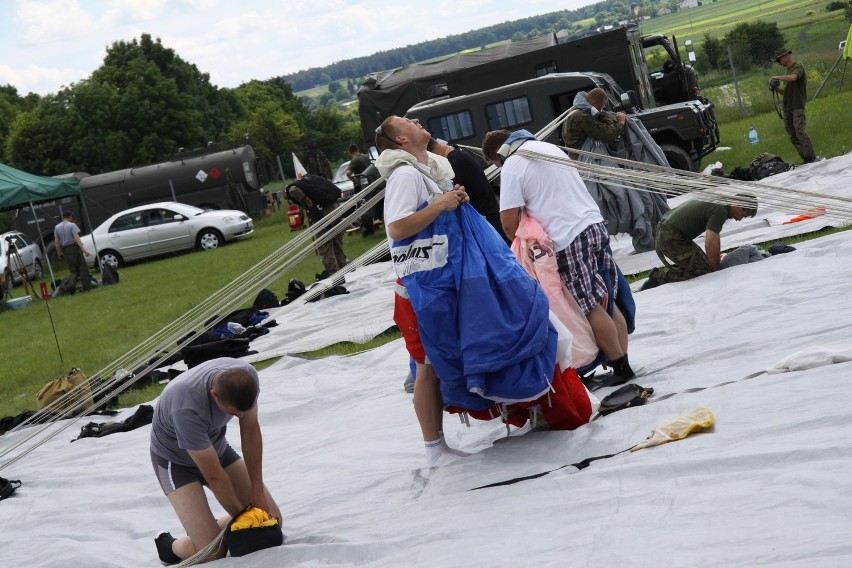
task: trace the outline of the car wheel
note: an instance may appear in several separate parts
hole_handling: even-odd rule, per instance
[[[13,276],[10,270],[7,268],[3,273],[2,280],[0,280],[0,293],[5,294],[6,292],[11,290],[14,286]]]
[[[224,241],[222,234],[218,231],[214,229],[204,229],[198,234],[197,241],[197,246],[199,249],[206,250],[218,248]]]
[[[34,265],[33,280],[41,280],[43,277],[43,268],[40,259],[36,259]]]
[[[662,144],[660,147],[669,163],[669,165],[673,168],[686,171],[694,171],[694,163],[690,155],[684,149],[679,146],[668,144]]]
[[[108,264],[117,269],[123,265],[123,259],[120,254],[111,250],[107,250],[100,252],[99,256],[100,262]]]

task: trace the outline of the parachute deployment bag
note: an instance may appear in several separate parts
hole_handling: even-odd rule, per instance
[[[69,411],[73,414],[94,406],[90,385],[85,375],[78,368],[73,368],[68,375],[56,378],[45,385],[36,395],[36,402],[37,410],[42,410],[53,402],[63,398],[55,412]],[[65,396],[74,389],[74,395]]]
[[[0,500],[6,499],[12,495],[15,491],[18,488],[22,485],[21,481],[17,480],[10,480],[0,477]]]
[[[238,515],[233,518],[225,530],[223,537],[224,544],[231,556],[236,557],[244,556],[263,549],[281,546],[284,542],[284,536],[280,524],[269,520],[263,523],[254,522],[250,519],[258,515],[269,517],[265,513],[249,505]]]
[[[635,406],[644,405],[647,400],[653,393],[655,389],[648,387],[644,387],[634,384],[627,384],[614,391],[603,399],[600,404],[598,411],[600,415],[604,416],[623,409]]]

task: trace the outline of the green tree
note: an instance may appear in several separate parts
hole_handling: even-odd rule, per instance
[[[784,39],[776,23],[769,23],[761,21],[750,23],[745,22],[737,25],[724,36],[724,41],[736,51],[735,46],[743,46],[750,55],[750,59],[752,64],[766,65],[770,62],[772,53],[779,47],[784,44]]]
[[[74,171],[63,157],[64,145],[61,137],[56,134],[61,128],[62,115],[64,111],[55,96],[45,96],[37,107],[30,111],[19,113],[12,124],[6,143],[6,156],[10,165],[23,170],[40,175],[57,175]]]
[[[240,139],[248,132],[251,145],[255,148],[257,156],[268,159],[276,155],[287,155],[298,150],[302,135],[302,130],[297,118],[286,112],[273,102],[270,101],[254,109],[249,117],[233,124],[229,132],[229,139]]]
[[[11,161],[41,165],[39,171],[55,173],[83,170],[93,174],[151,163],[169,158],[180,147],[198,147],[221,138],[229,125],[241,116],[241,106],[232,92],[218,89],[210,84],[208,75],[202,73],[146,33],[138,41],[113,43],[107,52],[103,65],[92,73],[91,77],[40,100],[35,108],[14,125],[7,142],[7,152]]]
[[[705,33],[702,47],[707,64],[709,69],[719,69],[723,67],[725,56],[725,49],[721,40]]]

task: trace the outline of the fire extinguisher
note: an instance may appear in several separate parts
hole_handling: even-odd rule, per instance
[[[298,205],[291,203],[288,208],[288,215],[290,230],[293,231],[297,231],[303,229],[303,219],[301,211]]]

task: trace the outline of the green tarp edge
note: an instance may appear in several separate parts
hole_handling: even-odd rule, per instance
[[[0,211],[19,207],[29,203],[57,199],[68,196],[81,195],[79,181],[74,178],[59,179],[34,175],[14,168],[5,164],[0,163]]]

